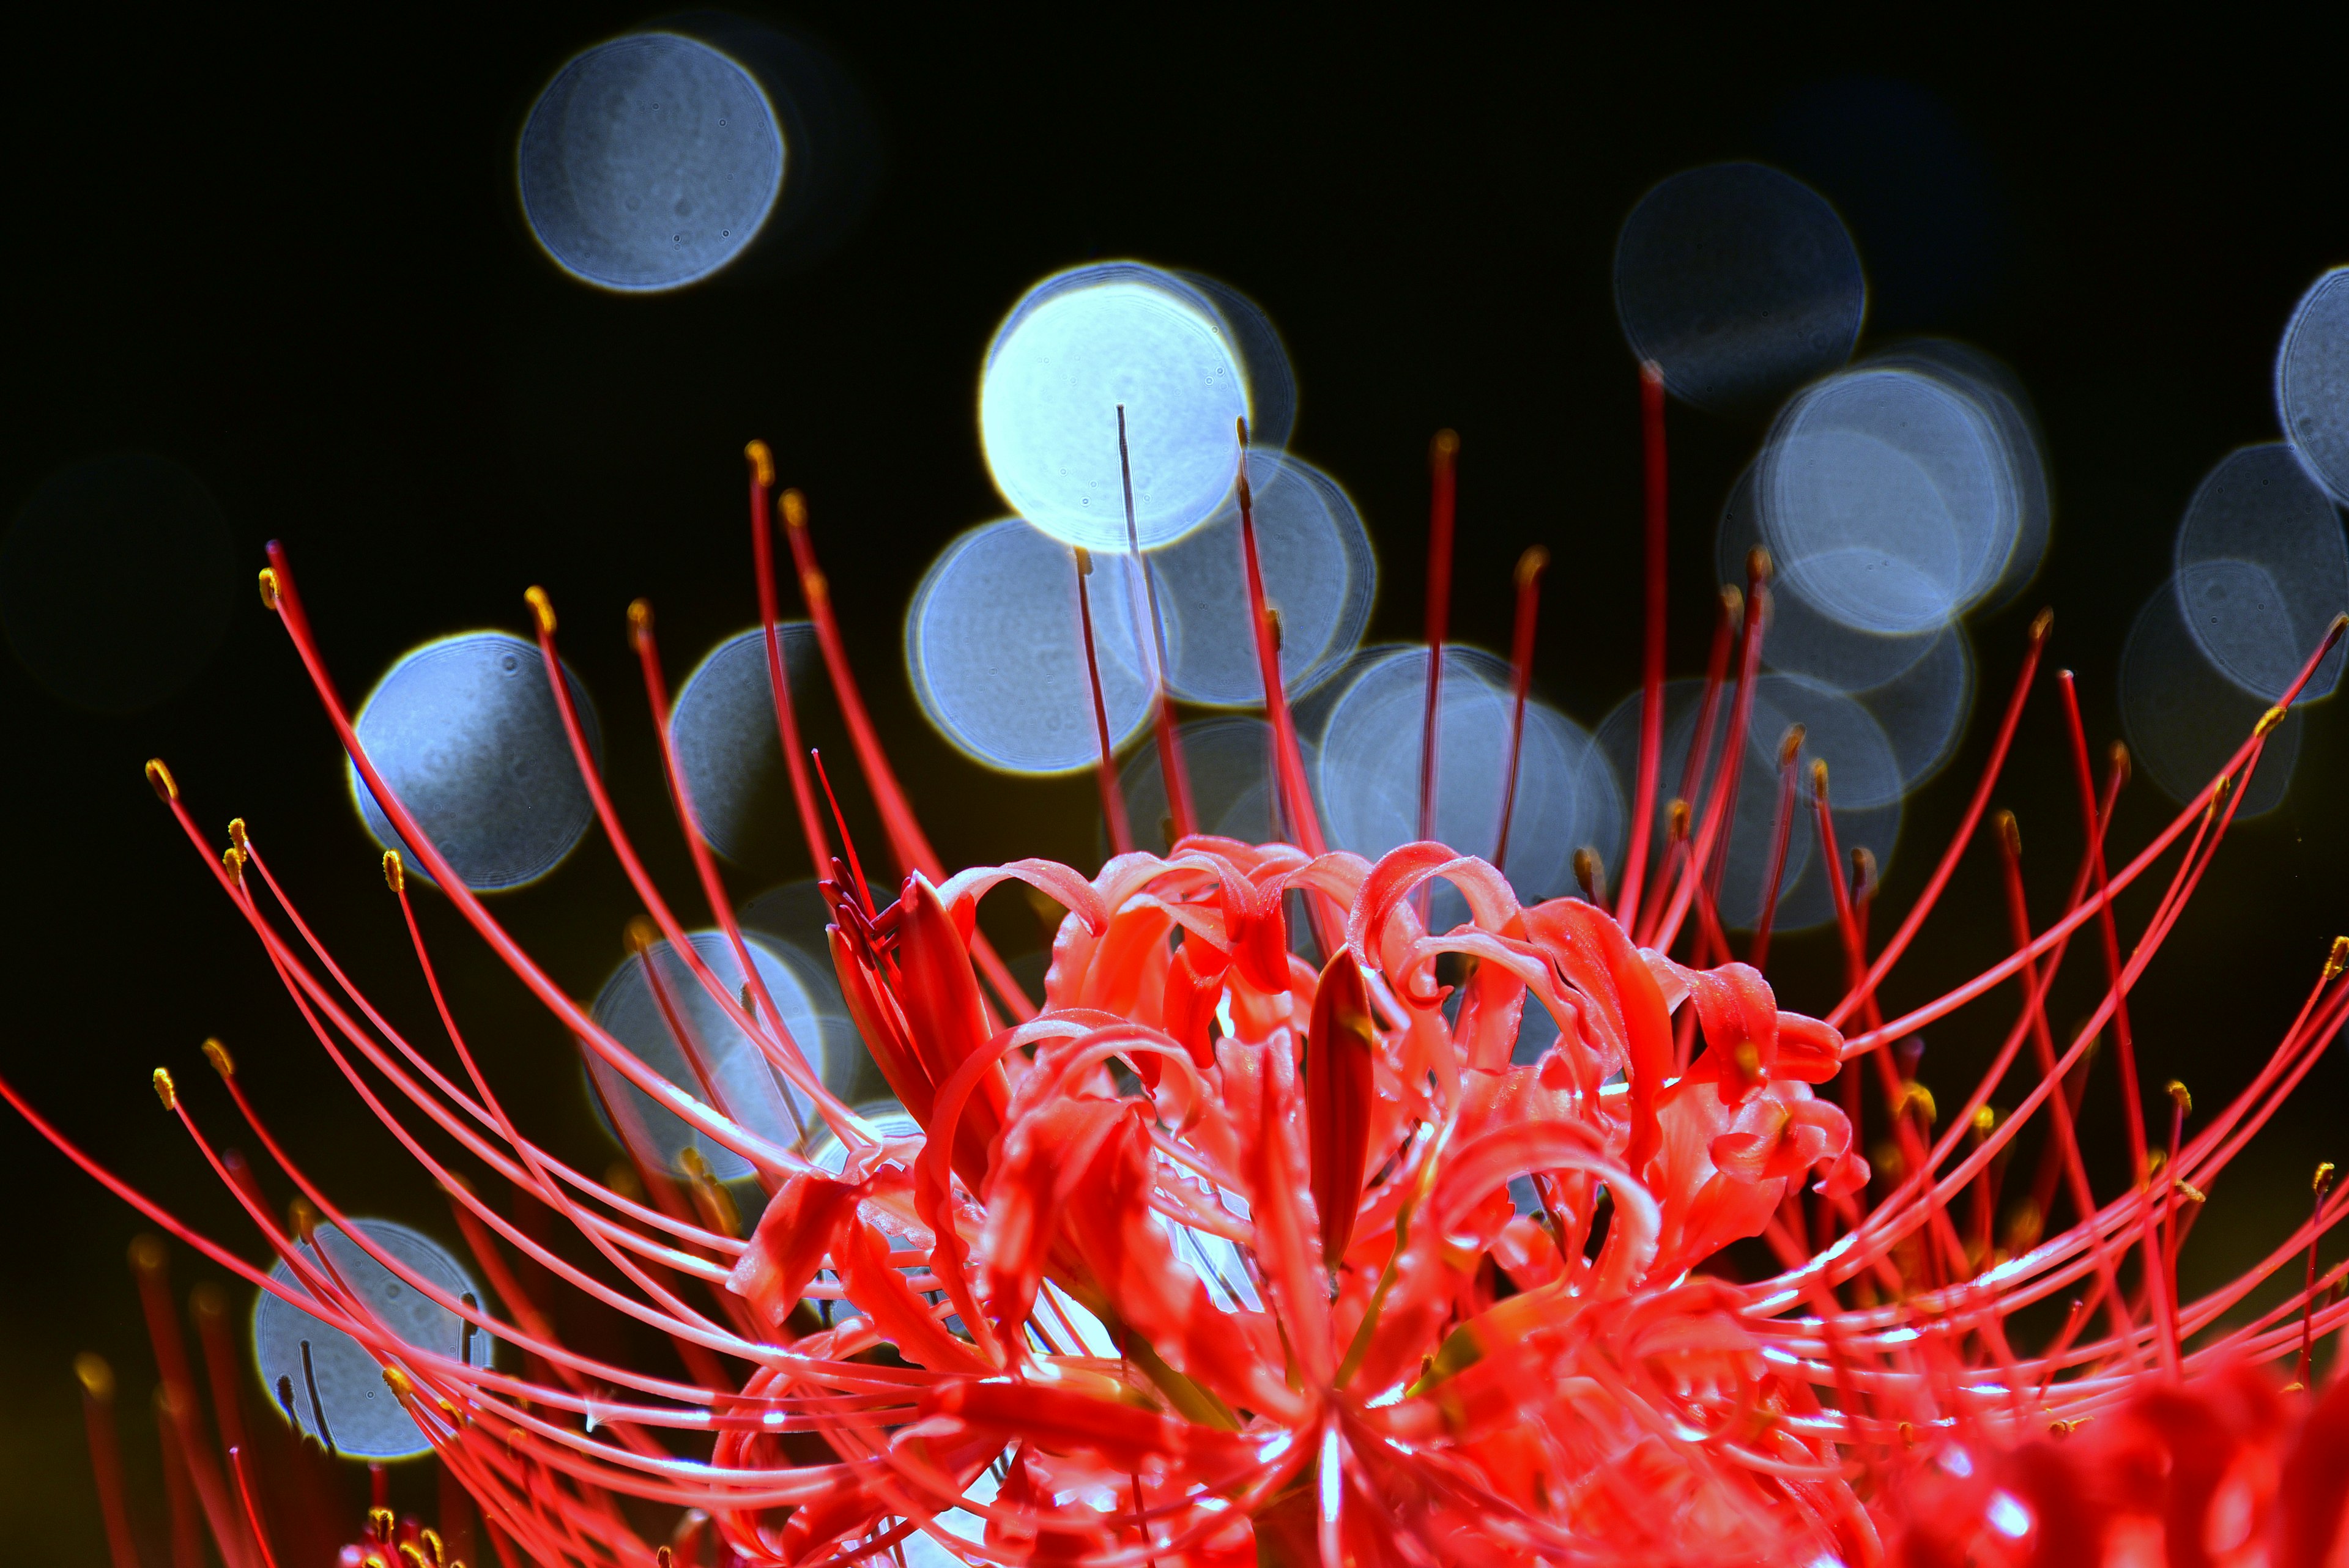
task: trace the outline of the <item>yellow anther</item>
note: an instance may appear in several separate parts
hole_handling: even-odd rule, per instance
[[[249,833],[244,820],[240,817],[232,820],[228,825],[227,831],[230,841],[240,853],[249,853]]]
[[[168,1253],[161,1241],[151,1233],[141,1233],[134,1237],[128,1249],[128,1258],[134,1270],[142,1274],[153,1274],[168,1266]]]
[[[1081,577],[1089,577],[1092,570],[1090,552],[1082,546],[1075,546],[1073,552],[1077,568]]]
[[[543,587],[533,584],[525,590],[524,599],[532,611],[537,629],[543,634],[551,636],[556,629],[556,617],[549,597]]]
[[[370,1532],[379,1543],[387,1544],[390,1542],[396,1520],[392,1511],[387,1508],[371,1508],[368,1511],[367,1518]]]
[[[2222,809],[2232,789],[2234,782],[2231,774],[2221,774],[2215,783],[2205,812],[2204,824],[2207,829]]]
[[[1780,764],[1782,768],[1790,767],[1795,761],[1806,734],[1806,727],[1799,723],[1789,727],[1782,738],[1780,752]]]
[[[1724,585],[1720,592],[1720,600],[1724,617],[1733,625],[1741,622],[1744,611],[1744,596],[1740,589],[1733,585]]]
[[[1811,769],[1812,790],[1815,798],[1823,799],[1826,797],[1829,775],[1827,764],[1824,758],[1814,758]]]
[[[402,858],[397,850],[386,850],[382,858],[383,875],[388,887],[396,893],[404,892],[404,865]]]
[[[777,502],[786,527],[794,530],[804,529],[807,523],[807,509],[803,495],[795,489],[787,489],[781,494]]]
[[[152,1083],[160,1101],[166,1110],[176,1109],[176,1088],[171,1076],[168,1068],[159,1066],[152,1073]]]
[[[396,1397],[404,1400],[412,1397],[414,1392],[413,1384],[404,1372],[396,1367],[386,1367],[382,1374],[384,1381]]]
[[[1432,453],[1444,459],[1455,457],[1460,448],[1460,439],[1455,431],[1446,428],[1436,432],[1432,441]]]
[[[150,758],[145,765],[145,776],[159,798],[168,802],[178,799],[178,792],[175,780],[169,768],[160,758]]]
[[[1670,801],[1667,810],[1667,824],[1668,837],[1672,840],[1683,840],[1689,835],[1692,810],[1688,800],[1675,798]]]
[[[2282,704],[2267,708],[2254,727],[2254,738],[2264,738],[2282,722],[2288,711]]]
[[[2330,1161],[2324,1161],[2316,1166],[2312,1183],[2313,1191],[2319,1196],[2324,1194],[2330,1187],[2335,1170],[2334,1164]]]
[[[419,1542],[428,1552],[431,1563],[438,1565],[445,1563],[445,1550],[443,1542],[437,1532],[429,1527],[426,1527],[419,1531]]]
[[[639,598],[630,603],[626,612],[631,646],[640,651],[653,631],[654,616],[652,607],[647,599]]]
[[[1745,562],[1748,582],[1758,586],[1770,582],[1774,570],[1774,561],[1766,547],[1757,544],[1751,547],[1747,553]]]
[[[1594,903],[1602,896],[1599,890],[1603,875],[1603,866],[1597,851],[1588,845],[1575,850],[1572,862],[1574,874],[1579,886]]]
[[[771,450],[763,440],[754,438],[747,443],[743,453],[751,465],[755,481],[761,487],[771,487],[775,478]]]
[[[1977,1133],[1985,1135],[1995,1130],[1999,1115],[1993,1107],[1986,1104],[1977,1108],[1972,1118],[1972,1125]]]
[[[2172,1079],[2167,1085],[2166,1092],[2181,1113],[2190,1115],[2192,1110],[2192,1103],[2190,1092],[2181,1080]]]
[[[2192,1203],[2200,1204],[2207,1202],[2206,1193],[2181,1179],[2173,1180],[2172,1188],[2177,1195]]]
[[[418,1546],[409,1542],[400,1542],[397,1548],[404,1568],[432,1568],[432,1564]]]
[[[641,914],[629,919],[624,929],[624,942],[632,954],[640,958],[661,941],[659,931],[649,919]]]
[[[1936,1121],[1938,1115],[1936,1103],[1929,1088],[1919,1081],[1911,1080],[1904,1084],[1901,1099],[1901,1108],[1904,1111],[1913,1107],[1920,1112],[1929,1126]]]
[[[2349,935],[2342,935],[2334,938],[2324,969],[2324,979],[2329,981],[2349,967]]]
[[[208,1037],[202,1042],[202,1050],[206,1059],[221,1078],[225,1078],[233,1076],[234,1067],[233,1057],[224,1044],[218,1037]]]
[[[233,885],[241,883],[243,871],[243,858],[234,845],[223,847],[221,856],[221,863],[224,873]]]
[[[90,1398],[101,1403],[109,1403],[114,1397],[115,1386],[114,1377],[108,1361],[94,1353],[83,1352],[74,1358],[74,1367],[77,1377]]]
[[[265,567],[259,570],[257,581],[261,600],[265,609],[272,612],[278,611],[280,596],[277,577],[273,568]]]
[[[1520,591],[1539,577],[1547,569],[1550,561],[1549,553],[1545,547],[1537,544],[1528,548],[1521,556],[1515,570],[1515,582]]]
[[[2110,764],[2120,784],[2125,786],[2130,779],[2132,770],[2131,754],[2127,745],[2116,739],[2111,745],[2108,751]]]
[[[672,1568],[673,1553],[669,1546],[663,1544],[657,1548],[656,1554],[657,1568]]]
[[[2045,607],[2032,621],[2029,630],[2029,639],[2033,645],[2044,643],[2052,631],[2054,614],[2052,607]]]
[[[802,596],[812,607],[828,603],[828,580],[821,571],[811,568],[802,575]]]
[[[2012,811],[2002,810],[1994,816],[1994,825],[2007,853],[2019,860],[2021,853],[2021,844],[2018,822]]]
[[[289,1203],[289,1214],[292,1226],[304,1244],[315,1245],[315,1233],[319,1219],[317,1212],[305,1199],[297,1196]]]

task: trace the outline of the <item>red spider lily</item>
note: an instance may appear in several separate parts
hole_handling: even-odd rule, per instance
[[[2291,690],[2204,792],[2125,865],[2106,862],[2117,765],[2099,799],[2065,680],[2086,843],[2059,921],[2031,930],[2010,821],[1993,845],[2017,914],[2012,956],[1925,1006],[1887,1021],[1876,1000],[1968,851],[2005,764],[2050,627],[2038,621],[1965,823],[1889,943],[1871,954],[1863,904],[1837,886],[1850,985],[1822,1019],[1782,1009],[1762,971],[1734,958],[1708,896],[1746,725],[1744,679],[1723,759],[1668,821],[1657,881],[1636,847],[1619,898],[1524,903],[1494,865],[1424,841],[1372,861],[1321,848],[1282,696],[1247,525],[1249,580],[1294,845],[1185,835],[1165,856],[1117,853],[1092,877],[1040,860],[943,874],[864,716],[796,496],[783,509],[802,587],[904,879],[885,908],[825,841],[782,680],[772,687],[811,852],[833,871],[832,958],[857,1027],[922,1136],[890,1139],[823,1090],[756,977],[736,995],[704,965],[613,814],[559,671],[552,605],[531,591],[541,648],[602,824],[656,929],[847,1150],[835,1173],[658,1077],[543,974],[432,848],[360,747],[279,550],[262,582],[359,774],[460,913],[591,1052],[754,1169],[769,1198],[746,1240],[711,1182],[645,1169],[640,1197],[585,1176],[518,1129],[473,1064],[411,913],[407,923],[460,1071],[453,1076],[374,1006],[323,950],[243,824],[216,856],[160,762],[150,775],[332,1061],[449,1197],[504,1314],[450,1297],[358,1233],[256,1116],[224,1051],[208,1052],[248,1130],[305,1201],[289,1229],[160,1070],[160,1095],[296,1278],[285,1286],[100,1169],[0,1083],[34,1127],[172,1234],[367,1346],[510,1562],[650,1563],[622,1499],[688,1510],[664,1562],[801,1563],[944,1550],[971,1561],[1124,1563],[2263,1563],[2304,1568],[2337,1561],[2349,1454],[2349,1387],[2281,1390],[2265,1371],[2349,1318],[2313,1249],[2344,1211],[2327,1192],[2257,1268],[2205,1297],[2178,1298],[2174,1257],[2216,1181],[2349,1017],[2343,944],[2251,1087],[2188,1137],[2180,1113],[2164,1165],[2099,1203],[2082,1170],[2067,1081],[2199,886]],[[183,1464],[230,1568],[278,1563],[300,1465],[258,1478],[227,1429],[225,1471],[202,1427],[167,1302],[154,1324]],[[521,1375],[409,1345],[295,1240],[319,1216],[426,1296],[523,1352]],[[2021,1006],[1991,1069],[1949,1116],[1891,1066],[1890,1045],[2013,982]],[[2043,1111],[2072,1223],[2002,1250],[1987,1235],[1997,1163]],[[687,1378],[601,1359],[560,1338],[509,1254],[542,1279],[667,1335]],[[1065,908],[1037,1009],[975,934],[978,900],[1019,880]],[[2059,1052],[2044,1006],[2074,934],[2095,921],[2108,972],[2095,1016]],[[349,1556],[439,1564],[443,1538],[382,1513]],[[742,941],[673,759],[663,753],[704,894],[730,941]],[[775,647],[767,454],[753,448],[751,500],[763,616]],[[560,1248],[476,1191],[484,1170],[576,1233]],[[2122,945],[2111,901],[2173,860],[2147,925]],[[1896,1161],[1874,1174],[1854,1146],[1871,1073]],[[1744,593],[1739,665],[1751,677],[1767,614],[1766,562]],[[663,748],[667,698],[648,611],[630,616]],[[2009,1334],[2018,1311],[2072,1295],[2069,1319],[2035,1350]],[[1548,1013],[1558,1040],[1532,1066],[1511,1061],[1526,1008]],[[1422,894],[1440,878],[1465,897],[1468,921],[1432,932]],[[1741,1283],[1721,1254],[1759,1237],[1780,1272]],[[2302,1284],[2254,1314],[2246,1298],[2306,1254]],[[111,1477],[111,1434],[88,1375],[100,1475]],[[1837,864],[1821,778],[1812,799],[1828,864]],[[1661,641],[1651,640],[1650,717],[1661,714]],[[1640,775],[1656,774],[1661,726],[1648,722]],[[1652,829],[1643,786],[1632,842]]]

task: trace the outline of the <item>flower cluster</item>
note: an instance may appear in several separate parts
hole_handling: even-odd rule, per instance
[[[943,874],[863,715],[797,496],[782,508],[802,588],[904,879],[885,906],[827,842],[803,777],[801,810],[833,912],[831,954],[854,1025],[919,1134],[898,1137],[826,1091],[748,962],[737,992],[703,962],[613,814],[556,658],[553,605],[532,590],[540,648],[602,823],[662,938],[815,1111],[842,1156],[826,1163],[744,1127],[709,1087],[666,1080],[564,994],[449,868],[370,761],[320,656],[282,551],[262,581],[358,772],[454,908],[597,1058],[755,1171],[765,1204],[747,1229],[705,1169],[597,1181],[512,1122],[442,997],[398,854],[386,861],[447,1046],[413,1041],[326,954],[242,821],[215,850],[160,762],[149,773],[334,1063],[450,1202],[503,1310],[450,1293],[367,1238],[268,1131],[223,1049],[208,1053],[252,1139],[302,1196],[286,1222],[160,1070],[157,1089],[284,1265],[270,1275],[103,1171],[1,1084],[32,1125],[174,1234],[363,1345],[509,1562],[641,1563],[655,1557],[630,1499],[678,1520],[664,1562],[792,1563],[881,1558],[1122,1563],[2265,1563],[2311,1568],[2333,1559],[2349,1476],[2349,1387],[2280,1391],[2262,1364],[2298,1361],[2349,1313],[2313,1250],[2344,1209],[2328,1192],[2255,1270],[2206,1297],[2179,1297],[2175,1259],[2216,1181],[2349,1017],[2339,949],[2249,1089],[2194,1127],[2181,1090],[2167,1150],[2147,1150],[2126,1003],[2212,861],[2284,699],[2198,798],[2126,864],[2106,862],[2120,758],[2098,791],[2065,676],[2085,843],[2059,920],[2031,928],[2011,818],[1985,836],[2015,917],[2011,956],[1947,995],[1888,1020],[1877,997],[1978,837],[2050,634],[2041,617],[1961,829],[1887,943],[1870,949],[1871,886],[1836,881],[1849,988],[1822,1019],[1783,1009],[1762,971],[1734,958],[1710,891],[1747,722],[1736,707],[1720,768],[1669,815],[1651,885],[1641,846],[1619,892],[1526,904],[1493,864],[1422,841],[1373,860],[1320,847],[1276,678],[1267,687],[1298,844],[1182,836],[1166,855],[1117,853],[1093,877],[1040,860]],[[208,1524],[231,1568],[277,1562],[300,1474],[215,1459],[190,1389],[171,1414]],[[524,1363],[506,1368],[406,1340],[314,1242],[322,1222]],[[2016,1017],[1981,1082],[1939,1107],[1890,1047],[1961,1006],[2002,1005]],[[2086,1051],[2108,1025],[2120,1039],[2137,1178],[2099,1199],[2073,1132]],[[1019,881],[1064,909],[1038,1008],[977,934],[978,901]],[[540,1295],[549,1285],[665,1335],[685,1376],[603,1359],[564,1339]],[[2066,1044],[2049,1030],[2044,1002],[2073,937],[2092,924],[2108,973],[2096,1015]],[[2068,1202],[2070,1223],[1993,1235],[2001,1177],[2024,1128],[2044,1129],[2033,1216]],[[383,1514],[348,1556],[437,1562],[444,1537]],[[752,520],[771,650],[777,629],[767,457],[753,450]],[[704,895],[732,944],[744,941],[668,757]],[[2147,926],[2120,934],[2112,900],[2170,864]],[[667,696],[649,612],[631,618],[665,748]],[[1767,562],[1754,563],[1739,666],[1750,676],[1766,619]],[[2070,1298],[2060,1332],[2034,1346],[2009,1331],[2016,1313]],[[482,1193],[498,1183],[569,1226],[565,1241]],[[1758,1238],[1778,1271],[1740,1280],[1723,1254]],[[2306,1279],[2254,1312],[2251,1293],[2306,1254]],[[1466,921],[1429,928],[1436,882],[1465,899]],[[1537,1011],[1557,1040],[1521,1062],[1520,1030]],[[1836,865],[1823,775],[1804,797]],[[777,679],[778,726],[797,762],[787,684]],[[1864,1122],[1891,1158],[1861,1158]]]

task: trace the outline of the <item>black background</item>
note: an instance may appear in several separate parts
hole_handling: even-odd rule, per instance
[[[288,542],[331,666],[353,699],[407,646],[457,629],[525,625],[521,589],[543,583],[563,614],[565,653],[600,703],[615,789],[672,895],[692,907],[622,629],[630,597],[654,601],[672,677],[754,615],[738,453],[757,434],[806,493],[859,670],[902,773],[947,862],[1093,853],[1091,783],[1003,780],[962,761],[915,714],[899,655],[904,603],[935,550],[998,511],[975,438],[976,367],[1001,313],[1037,277],[1091,258],[1133,256],[1218,274],[1258,300],[1282,330],[1302,387],[1297,448],[1350,486],[1382,553],[1375,635],[1416,631],[1428,437],[1448,424],[1464,437],[1456,627],[1505,645],[1510,564],[1529,542],[1555,552],[1539,665],[1545,695],[1590,724],[1636,681],[1637,426],[1632,368],[1614,321],[1608,273],[1616,225],[1650,183],[1686,165],[1744,155],[1777,160],[1840,201],[1871,273],[1868,343],[1922,329],[1964,336],[2013,363],[2039,403],[2056,490],[2051,559],[2023,602],[1974,625],[1984,694],[1960,763],[1910,809],[1889,897],[1904,906],[1952,825],[2037,605],[2058,609],[2053,659],[2076,669],[2098,742],[2118,732],[2113,672],[2129,617],[2167,573],[2171,531],[2198,477],[2237,443],[2274,438],[2271,356],[2290,305],[2320,270],[2349,259],[2349,183],[2325,51],[2279,25],[2127,57],[2005,24],[1898,42],[1841,26],[1666,24],[1639,34],[1444,7],[1418,17],[1118,7],[986,18],[868,5],[771,17],[821,42],[864,85],[886,145],[868,218],[817,265],[735,273],[665,298],[600,294],[561,275],[531,242],[513,194],[512,145],[533,95],[572,52],[658,14],[594,5],[444,18],[340,8],[271,24],[56,8],[11,39],[2,507],[77,459],[138,449],[185,463],[222,502],[246,583],[266,538]],[[129,717],[75,712],[0,658],[0,770],[7,804],[1,1072],[117,1170],[253,1257],[261,1252],[147,1087],[166,1062],[217,1135],[231,1115],[195,1047],[226,1037],[264,1113],[350,1206],[451,1233],[437,1197],[338,1082],[139,773],[164,755],[208,832],[241,813],[331,945],[397,1016],[422,1027],[425,1004],[326,728],[275,622],[243,590],[228,642],[177,697]],[[102,1549],[69,1358],[96,1348],[119,1367],[134,1493],[158,1517],[148,1357],[123,1253],[136,1219],[9,1117],[0,1120],[7,1288],[0,1291],[0,1538],[29,1561],[95,1561]],[[2304,989],[2339,923],[2344,734],[2318,708],[2286,804],[2243,827],[2138,998],[2149,1083],[2180,1074],[2209,1105],[2246,1075]],[[478,1050],[525,1118],[593,1169],[605,1160],[566,1040],[427,894],[426,917]],[[2220,1190],[2187,1284],[2243,1267],[2274,1236],[2336,1132],[2343,1074],[2328,1064]],[[1702,660],[1713,513],[1763,427],[1675,410],[1675,667]],[[593,994],[631,911],[608,852],[592,844],[553,879],[497,906],[574,995]],[[2040,701],[2000,799],[2019,810],[2044,921],[2079,844],[2059,730]],[[1998,955],[2005,944],[1986,854],[1971,860],[1892,998],[1913,1003]],[[1924,1073],[1949,1101],[2006,1005],[1937,1037]],[[1940,107],[1951,130],[1921,138],[1833,107],[1884,101],[1857,74]],[[1811,938],[1781,955],[1787,1005],[1825,1008],[1831,957]],[[2140,780],[2116,833],[2133,847],[2169,809]],[[103,621],[110,564],[94,559],[66,591]],[[1009,899],[988,918],[1009,949],[1038,945],[1035,924]],[[741,872],[739,895],[796,872],[782,865]]]

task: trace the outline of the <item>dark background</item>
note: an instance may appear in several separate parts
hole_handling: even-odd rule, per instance
[[[227,516],[243,584],[270,537],[288,542],[331,666],[353,700],[407,646],[451,630],[526,624],[521,589],[543,583],[563,614],[565,653],[600,704],[614,787],[671,893],[693,909],[622,629],[631,596],[657,604],[671,678],[754,615],[738,452],[759,434],[805,492],[868,697],[947,861],[1093,854],[1091,783],[1003,780],[962,761],[914,712],[899,655],[902,608],[925,562],[957,531],[999,514],[975,436],[976,367],[1001,313],[1036,278],[1089,258],[1133,256],[1218,274],[1258,300],[1283,331],[1302,389],[1296,448],[1350,486],[1382,552],[1375,636],[1417,630],[1427,438],[1448,424],[1464,438],[1456,627],[1506,646],[1509,564],[1529,542],[1555,552],[1539,665],[1545,695],[1592,724],[1638,677],[1636,397],[1608,281],[1616,225],[1649,184],[1686,165],[1745,155],[1779,162],[1838,201],[1870,272],[1869,343],[1925,329],[1969,338],[2018,368],[2044,419],[2057,507],[2049,564],[2020,603],[1975,625],[1983,695],[1960,762],[1911,807],[1888,902],[1904,907],[1953,823],[2037,605],[2058,608],[2053,659],[2076,668],[2097,742],[2118,733],[2113,674],[2130,616],[2167,573],[2175,521],[2203,469],[2238,443],[2275,438],[2270,368],[2285,315],[2315,273],[2349,257],[2349,185],[2329,64],[2289,27],[2168,39],[2164,56],[2125,59],[2007,26],[1900,43],[1841,28],[1669,26],[1638,35],[1464,11],[1297,17],[1150,6],[995,18],[817,5],[770,18],[822,43],[863,86],[885,145],[866,220],[813,265],[747,269],[665,298],[601,294],[558,273],[528,239],[512,187],[513,140],[534,93],[574,51],[659,12],[580,5],[450,19],[336,11],[270,25],[55,8],[11,40],[5,356],[15,408],[0,428],[0,505],[9,512],[60,466],[109,450],[158,451],[199,474]],[[227,641],[177,696],[129,717],[77,712],[0,655],[0,762],[8,824],[0,1071],[121,1173],[252,1257],[262,1251],[147,1088],[162,1062],[219,1136],[231,1114],[195,1047],[223,1036],[265,1115],[348,1204],[454,1235],[437,1197],[339,1083],[139,773],[162,754],[208,832],[241,813],[336,951],[400,1019],[429,1017],[329,734],[274,622],[243,586]],[[115,1362],[138,1506],[158,1518],[149,1357],[123,1254],[137,1221],[11,1117],[0,1119],[8,1288],[0,1292],[0,1537],[28,1561],[96,1561],[102,1547],[69,1359],[93,1348]],[[2265,1053],[2342,923],[2344,727],[2318,708],[2286,804],[2237,834],[2137,1002],[2150,1086],[2176,1072],[2212,1105]],[[425,914],[477,1049],[524,1119],[593,1170],[605,1159],[567,1042],[427,893]],[[2344,1075],[2328,1064],[2213,1198],[2187,1284],[2241,1268],[2278,1234],[2336,1131]],[[1702,661],[1713,513],[1763,425],[1674,411],[1675,669]],[[497,906],[575,995],[593,994],[631,910],[607,851],[592,843],[553,879]],[[2019,810],[2044,921],[2080,842],[2059,731],[2040,701],[2000,799]],[[1918,1001],[2003,951],[1987,855],[1971,860],[1892,998]],[[1923,1076],[1952,1097],[2008,1004],[1938,1036]],[[1779,955],[1788,1006],[1826,1006],[1832,959],[1814,937]],[[95,559],[63,591],[103,623],[118,563]],[[2116,831],[2133,848],[2169,809],[2140,780]],[[1037,927],[1010,899],[988,916],[1008,950],[1038,945]],[[2109,1065],[2091,1090],[2113,1171]],[[782,863],[738,874],[738,894],[799,872]],[[175,1248],[176,1289],[206,1274]]]

